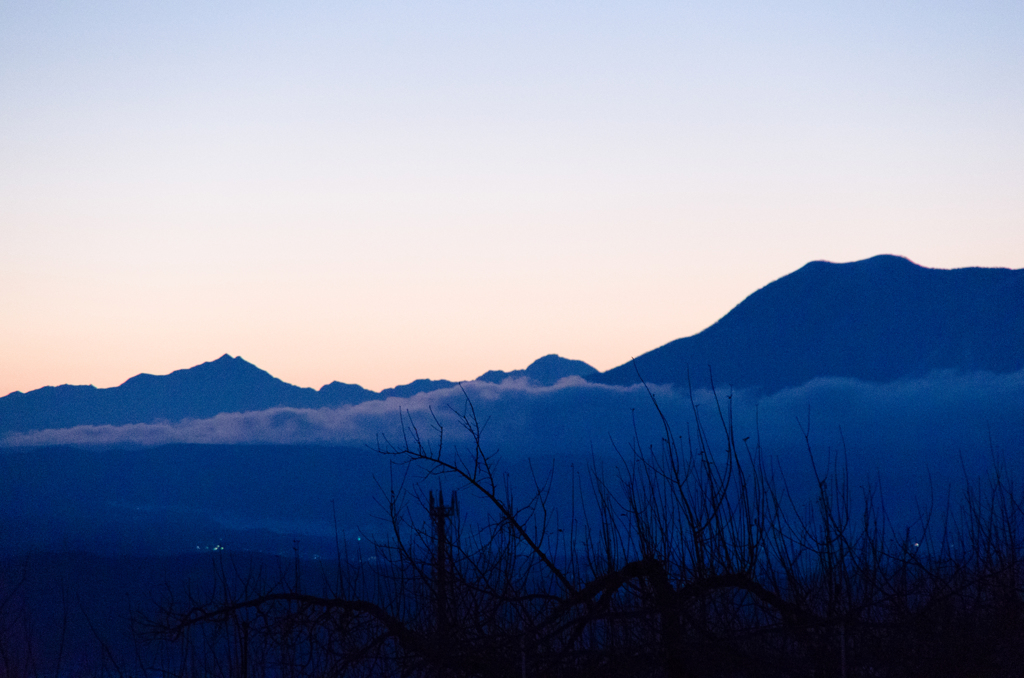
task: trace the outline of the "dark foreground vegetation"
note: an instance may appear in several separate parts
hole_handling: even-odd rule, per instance
[[[138,652],[132,657],[105,656],[102,672],[112,675],[243,677],[305,676],[1022,676],[1024,670],[1024,496],[997,458],[987,478],[967,479],[951,498],[943,487],[923,500],[915,521],[891,521],[877,488],[851,486],[840,453],[818,456],[807,450],[817,485],[810,494],[792,492],[753,439],[735,440],[728,401],[710,416],[695,410],[686,431],[674,431],[663,416],[664,437],[654,446],[634,439],[611,471],[596,464],[573,477],[574,502],[554,507],[550,488],[557,480],[538,468],[533,490],[526,497],[511,490],[494,454],[487,451],[472,403],[455,416],[457,437],[436,418],[425,432],[410,423],[403,441],[383,440],[378,450],[395,461],[393,479],[381,488],[391,534],[356,555],[337,546],[336,560],[321,567],[263,567],[257,559],[220,555],[208,576],[168,584],[154,593],[155,601],[135,604],[132,626]],[[42,673],[25,653],[17,617],[0,608],[0,670],[5,677]]]

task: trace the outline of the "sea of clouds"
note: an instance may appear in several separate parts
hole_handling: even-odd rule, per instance
[[[245,537],[257,551],[292,542],[277,534],[285,522],[302,523],[301,534],[332,534],[334,506],[343,532],[374,529],[381,492],[394,480],[395,467],[375,449],[406,446],[417,432],[435,450],[443,434],[445,449],[466,449],[474,443],[461,424],[474,414],[482,429],[482,445],[518,495],[529,496],[536,473],[551,473],[557,482],[552,503],[567,510],[578,501],[571,484],[597,468],[614,477],[632,455],[656,452],[670,434],[685,452],[703,429],[709,455],[723,454],[730,422],[739,448],[759,449],[799,504],[812,501],[818,485],[814,468],[832,474],[841,463],[856,496],[862,487],[884,498],[891,517],[912,522],[923,504],[956,501],[965,484],[991,475],[994,464],[1004,464],[1009,480],[1024,474],[1024,371],[1010,374],[944,372],[882,385],[850,379],[820,379],[769,395],[742,390],[695,391],[665,386],[606,387],[570,377],[550,387],[515,378],[500,384],[474,382],[434,392],[332,409],[275,408],[258,412],[220,414],[210,419],[117,426],[84,426],[7,435],[0,450],[0,511],[15,518],[2,548],[15,552],[72,547],[105,552],[142,552],[197,547],[223,536],[237,546],[246,530],[262,530],[263,537]],[[439,480],[419,465],[408,485],[437,489]]]
[[[435,439],[442,427],[449,442],[468,443],[459,419],[473,410],[482,427],[484,447],[510,455],[617,454],[636,442],[642,447],[659,442],[666,434],[657,409],[664,414],[674,436],[683,441],[695,439],[697,419],[710,434],[712,445],[724,447],[723,428],[731,421],[737,440],[783,458],[806,455],[807,446],[819,451],[844,449],[849,457],[885,464],[946,464],[995,453],[1020,455],[1024,450],[1024,371],[1008,374],[945,372],[884,384],[839,378],[823,378],[766,396],[747,390],[694,391],[669,386],[605,386],[570,377],[552,386],[539,386],[525,379],[509,379],[499,385],[477,381],[408,398],[394,398],[331,409],[274,408],[259,412],[225,413],[208,419],[113,426],[87,426],[9,434],[2,442],[8,449],[63,445],[90,446],[152,446],[179,443],[206,444],[262,444],[376,446],[386,439],[402,446],[413,425],[425,439]]]

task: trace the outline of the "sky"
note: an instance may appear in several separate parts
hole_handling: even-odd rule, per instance
[[[813,260],[852,261],[883,253],[901,254],[926,267],[1024,267],[1024,5],[1020,2],[389,2],[31,2],[0,0],[0,394],[66,383],[112,387],[141,372],[164,374],[228,354],[241,356],[287,382],[317,388],[336,379],[377,390],[421,378],[469,380],[490,369],[517,370],[549,352],[585,361],[602,371],[710,325],[753,291]]]

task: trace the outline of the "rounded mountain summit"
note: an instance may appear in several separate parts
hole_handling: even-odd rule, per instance
[[[921,376],[936,370],[1013,372],[1024,369],[1024,269],[967,268],[948,270],[923,268],[903,257],[884,255],[842,265],[817,260],[755,292],[709,328],[693,336],[674,341],[588,380],[599,383],[625,385],[641,381],[707,387],[710,373],[717,387],[754,388],[766,393],[800,385],[819,377],[847,377],[882,383]]]

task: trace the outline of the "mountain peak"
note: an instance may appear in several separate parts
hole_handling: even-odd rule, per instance
[[[525,377],[541,385],[549,386],[557,383],[560,379],[572,376],[579,376],[584,378],[599,373],[596,369],[582,361],[563,358],[555,354],[548,354],[534,361],[524,370],[516,370],[509,372],[498,370],[492,370],[480,376],[477,380],[492,383],[500,383],[506,379]]]
[[[215,367],[221,369],[241,369],[253,368],[259,370],[259,368],[245,360],[240,356],[234,357],[226,353],[215,360],[206,362],[189,369],[195,369]],[[177,370],[180,372],[189,370]]]
[[[709,369],[716,384],[758,388],[767,392],[798,385],[817,377],[847,377],[876,382],[922,376],[933,370],[952,369],[1009,372],[1024,368],[1021,338],[1024,334],[1024,270],[970,268],[949,270],[924,268],[901,256],[882,255],[851,263],[812,262],[754,292],[713,325],[697,335],[676,340],[636,358],[636,368],[629,362],[592,379],[603,383],[628,384],[637,382],[636,369],[650,383],[686,384],[691,377],[695,386],[707,386]]]
[[[833,266],[867,266],[876,265],[911,266],[919,268],[923,268],[906,257],[901,255],[889,254],[879,254],[866,259],[849,262],[834,262],[827,260],[816,260],[809,263],[809,266],[820,264],[825,264]]]
[[[796,271],[779,279],[780,281],[790,277],[810,274],[817,275],[831,275],[838,271],[861,273],[869,272],[875,274],[888,274],[918,270],[929,270],[902,256],[889,254],[881,254],[866,259],[849,262],[834,262],[826,260],[816,260],[808,263]]]
[[[158,382],[171,383],[197,383],[201,381],[247,379],[264,379],[284,383],[252,364],[239,357],[235,357],[225,354],[219,358],[192,367],[176,370],[166,375],[154,375],[147,373],[142,373],[126,380],[120,387],[130,389],[137,388],[143,384],[150,384]]]
[[[316,391],[287,384],[241,358],[224,354],[221,358],[164,375],[138,374],[115,388],[95,389],[82,387],[36,390],[15,399],[0,399],[0,431],[60,428],[85,424],[124,424],[149,422],[159,419],[207,418],[223,412],[256,411],[278,406],[301,407],[320,406],[320,400]]]

